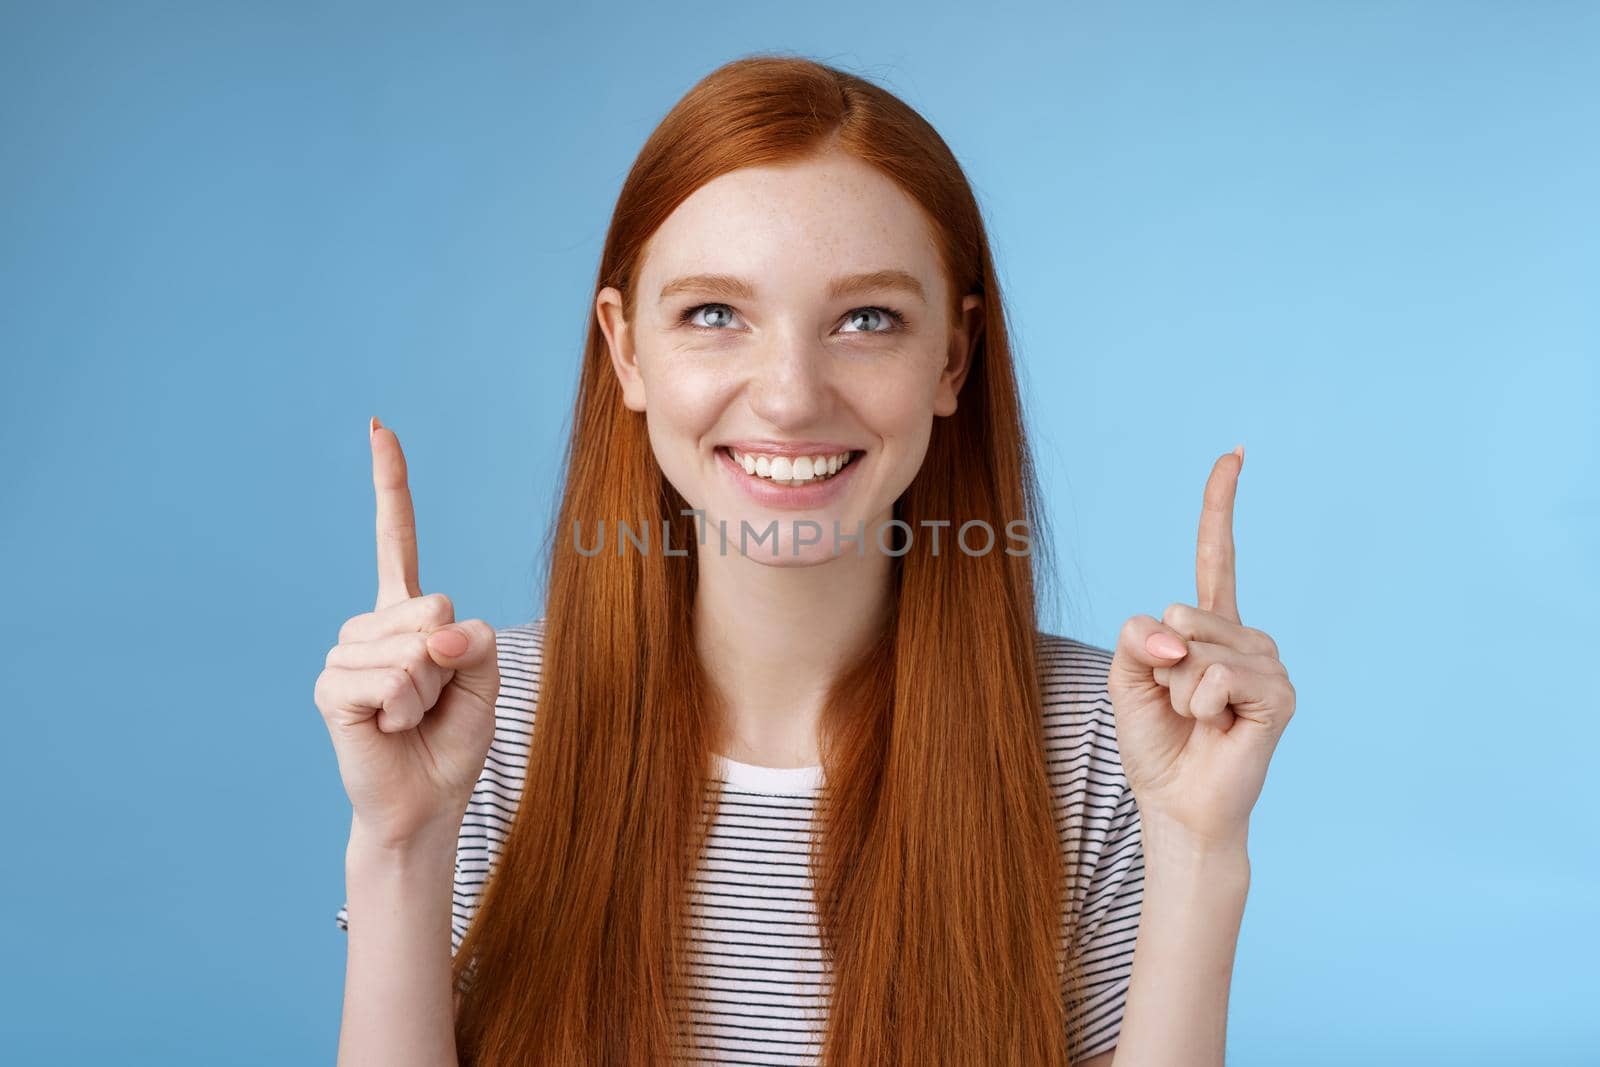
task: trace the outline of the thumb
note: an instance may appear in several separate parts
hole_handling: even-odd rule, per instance
[[[1162,688],[1154,679],[1155,668],[1174,666],[1188,654],[1187,644],[1177,631],[1149,615],[1136,615],[1127,620],[1121,630],[1109,673],[1108,684],[1112,689],[1135,695]]]
[[[428,652],[436,664],[454,671],[451,683],[475,696],[488,706],[493,708],[498,694],[499,678],[495,630],[482,619],[471,619],[450,624],[431,631],[427,641]]]

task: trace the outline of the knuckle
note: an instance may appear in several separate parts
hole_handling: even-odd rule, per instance
[[[338,636],[338,644],[344,644],[351,643],[354,637],[360,630],[363,625],[364,620],[368,618],[370,613],[363,613],[349,618],[341,626]]]
[[[423,598],[429,618],[444,621],[452,621],[454,616],[452,600],[445,594],[440,592],[426,594]]]
[[[1134,637],[1159,621],[1147,614],[1137,614],[1128,618],[1122,626],[1121,633],[1123,637]]]
[[[413,640],[409,641],[408,646],[402,656],[401,666],[404,671],[415,678],[435,666],[427,649],[427,634],[418,633]]]
[[[1189,606],[1179,602],[1173,602],[1168,605],[1162,614],[1161,621],[1170,627],[1183,617]]]
[[[1246,627],[1245,632],[1261,649],[1264,654],[1277,657],[1279,653],[1278,645],[1272,637],[1264,631],[1251,627]]]
[[[410,677],[407,671],[400,667],[384,668],[380,685],[380,693],[385,705],[400,701],[411,688]]]

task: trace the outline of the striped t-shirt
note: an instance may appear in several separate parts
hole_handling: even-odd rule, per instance
[[[829,985],[816,924],[809,867],[809,841],[822,768],[767,768],[718,757],[723,793],[692,894],[693,940],[702,953],[691,996],[696,1038],[716,1063],[813,1064],[819,1060]],[[1064,906],[1062,944],[1077,954],[1084,985],[1073,1023],[1084,1028],[1083,1057],[1112,1049],[1119,1035],[1140,912],[1144,869],[1139,812],[1120,763],[1106,681],[1112,653],[1062,636],[1040,633],[1038,638],[1048,771],[1056,802],[1056,819],[1073,888]],[[458,840],[453,893],[452,954],[459,948],[489,875],[500,857],[522,790],[539,689],[543,619],[497,630],[500,683],[494,740],[466,811]],[[348,904],[335,915],[338,926],[348,931]]]

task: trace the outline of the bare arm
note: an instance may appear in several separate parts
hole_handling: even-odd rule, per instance
[[[1237,607],[1233,510],[1243,446],[1217,459],[1204,490],[1196,552],[1197,605],[1171,603],[1160,620],[1140,614],[1125,622],[1108,678],[1122,763],[1140,810],[1145,867],[1140,923],[1115,1061],[1116,1067],[1220,1067],[1224,1062],[1228,1001],[1238,935],[1251,875],[1247,843],[1249,816],[1263,785],[1270,759],[1295,707],[1297,697],[1272,636],[1242,623]]]
[[[374,839],[354,823],[346,855],[349,921],[346,978],[338,1057],[339,1067],[457,1067],[451,983],[451,905],[457,833],[440,831],[407,845],[391,845]]]
[[[1195,847],[1179,836],[1147,822],[1144,828],[1146,848],[1143,904],[1120,1040],[1112,1062],[1117,1067],[1151,1067],[1182,1064],[1186,1067],[1221,1067],[1224,1063],[1228,1000],[1238,935],[1249,883],[1249,861],[1243,844],[1230,848]]]
[[[340,1067],[456,1066],[452,977],[452,896],[458,835],[494,734],[499,678],[495,631],[481,618],[457,622],[448,596],[420,593],[413,507],[399,437],[375,418],[370,421],[379,589],[375,609],[346,620],[317,680],[314,698],[328,728],[353,814],[346,854],[348,922],[347,967],[338,1059]]]

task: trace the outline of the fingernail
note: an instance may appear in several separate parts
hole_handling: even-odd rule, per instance
[[[1242,443],[1237,445],[1234,452],[1239,458],[1241,462],[1241,466],[1244,459],[1244,447]]]
[[[452,658],[457,657],[465,653],[470,643],[467,637],[461,631],[454,629],[443,629],[431,634],[427,642],[430,646],[444,656]]]
[[[372,416],[369,423],[369,440],[378,427],[379,429],[382,425],[376,416]]]
[[[1164,658],[1178,658],[1187,655],[1187,648],[1181,641],[1166,632],[1157,632],[1152,634],[1147,638],[1146,645],[1147,650],[1153,655]]]

